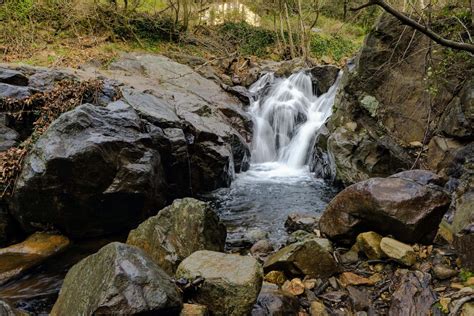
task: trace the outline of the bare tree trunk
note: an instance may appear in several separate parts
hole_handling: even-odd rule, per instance
[[[304,22],[302,16],[301,0],[298,0],[298,15],[300,23],[300,43],[302,54],[304,60],[307,60],[308,56],[307,43],[306,28],[305,30]]]
[[[286,1],[284,4],[285,9],[286,21],[288,33],[290,49],[290,54],[292,59],[294,59],[296,56],[295,49],[292,32],[291,25],[289,17],[288,8]]]
[[[284,32],[284,28],[283,23],[284,25],[283,18],[281,12],[279,12],[280,28],[281,37],[284,45],[286,47],[288,46]]]

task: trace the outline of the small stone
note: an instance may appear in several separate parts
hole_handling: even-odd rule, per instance
[[[349,264],[354,263],[359,261],[359,256],[357,252],[352,249],[341,255],[341,259],[342,263]]]
[[[468,278],[464,284],[467,286],[474,286],[474,277],[469,277],[471,278]]]
[[[270,271],[265,275],[264,280],[267,282],[281,286],[287,281],[287,280],[283,272],[279,271]]]
[[[370,259],[379,259],[385,256],[380,246],[381,240],[382,240],[382,236],[372,231],[370,232],[362,233],[357,236],[356,240],[358,248]]]
[[[458,275],[458,272],[455,270],[446,265],[442,264],[438,264],[433,267],[433,271],[434,275],[437,279],[442,280],[448,279],[457,275]]]
[[[347,293],[343,291],[332,291],[321,295],[320,296],[322,299],[328,301],[332,303],[338,303],[342,301],[343,299],[347,297]]]
[[[273,245],[271,243],[268,239],[264,239],[258,241],[251,247],[250,252],[253,256],[263,260],[265,258],[272,252],[274,251]]]
[[[207,307],[203,305],[195,304],[183,304],[183,308],[181,311],[180,316],[207,316],[209,315]]]
[[[421,142],[417,141],[413,141],[409,143],[410,147],[415,148],[419,148],[423,147],[423,144]]]
[[[474,315],[474,303],[470,302],[468,302],[464,304],[461,310],[460,316],[470,316]]]
[[[315,300],[317,301],[312,301],[310,307],[310,312],[311,316],[329,316],[329,315],[324,304],[322,302]]]
[[[412,247],[408,245],[391,238],[387,237],[381,239],[380,246],[383,252],[389,257],[405,265],[409,266],[413,265],[416,261],[416,255]]]
[[[346,272],[342,273],[339,279],[341,283],[345,288],[349,285],[373,285],[374,283],[373,281],[368,278],[363,277],[351,272]]]
[[[383,277],[380,273],[377,273],[373,274],[373,275],[369,277],[369,280],[373,283],[371,284],[375,284],[379,282],[383,279]]]
[[[316,226],[318,221],[316,217],[305,214],[293,213],[288,216],[288,217],[285,223],[285,226],[288,232],[293,232],[299,230],[307,231],[312,233]]]
[[[258,228],[254,228],[249,230],[245,233],[245,236],[243,237],[251,243],[255,243],[259,241],[264,240],[267,238],[268,238],[268,233]]]
[[[287,281],[283,284],[282,289],[283,291],[293,295],[296,296],[303,294],[305,290],[305,287],[302,281],[298,278],[295,278],[290,281]]]
[[[451,301],[451,298],[441,297],[439,301],[439,302],[441,306],[441,311],[446,314],[449,313],[449,305]]]
[[[336,290],[339,289],[339,285],[336,278],[334,277],[332,277],[328,279],[328,281],[331,287]]]
[[[317,281],[316,279],[304,279],[303,281],[305,289],[312,290],[314,288],[315,288]]]
[[[379,263],[374,266],[374,270],[378,272],[382,272],[385,268],[385,265],[381,263]]]
[[[251,315],[256,316],[280,315],[297,316],[299,309],[299,301],[297,297],[286,293],[278,289],[276,285],[264,282],[262,289],[258,297],[257,302],[253,307]]]
[[[349,296],[352,302],[353,307],[355,311],[360,311],[368,309],[368,308],[370,304],[370,294],[367,290],[363,289],[360,289],[352,286],[348,286],[347,289],[349,293]]]

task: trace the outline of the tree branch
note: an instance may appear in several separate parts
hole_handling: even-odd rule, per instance
[[[357,11],[364,8],[375,5],[379,6],[387,12],[395,17],[401,22],[417,30],[425,35],[431,39],[435,42],[443,46],[459,50],[468,51],[466,52],[474,53],[474,45],[467,43],[462,42],[458,42],[441,37],[440,35],[436,33],[428,27],[413,20],[404,14],[398,11],[394,8],[382,0],[369,0],[369,2],[363,5],[356,8],[351,8],[350,11]]]

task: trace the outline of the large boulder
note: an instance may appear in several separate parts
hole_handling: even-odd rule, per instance
[[[336,262],[323,239],[311,238],[292,244],[281,249],[269,257],[265,262],[263,271],[268,272],[276,270],[285,272],[286,275],[293,276],[307,276],[315,278],[324,278],[329,277],[338,271],[338,267]]]
[[[115,242],[105,246],[96,253],[84,259],[72,267],[66,276],[58,298],[52,310],[50,315],[85,315],[108,314],[136,314],[145,313],[162,315],[179,315],[182,305],[182,300],[177,288],[171,278],[141,250],[132,246]]]
[[[397,239],[408,243],[421,241],[426,242],[432,241],[437,231],[439,224],[451,201],[450,196],[440,187],[431,182],[427,184],[429,178],[438,179],[435,175],[427,171],[420,171],[398,174],[388,178],[373,178],[350,186],[337,195],[328,205],[321,218],[320,223],[321,232],[325,234],[331,239],[347,244],[352,244],[359,233],[369,230],[373,230],[382,235],[392,235]]]
[[[130,232],[127,240],[127,244],[136,246],[144,250],[163,270],[172,275],[181,261],[196,251],[201,250],[224,251],[226,236],[226,228],[219,220],[218,216],[208,203],[203,202],[190,198],[185,199],[173,201],[173,204],[159,211],[158,215],[151,217]]]
[[[328,124],[331,136],[328,141],[328,147],[334,160],[337,172],[337,178],[348,185],[374,177],[385,177],[402,169],[409,169],[416,161],[422,165],[429,165],[431,160],[419,154],[422,146],[428,144],[434,135],[446,135],[467,143],[473,137],[473,88],[472,79],[473,59],[461,54],[457,57],[449,59],[449,67],[446,67],[446,57],[449,53],[448,49],[436,44],[419,32],[406,32],[406,26],[386,12],[367,36],[360,52],[353,62],[346,67],[334,106],[334,112]],[[433,62],[428,74],[426,68],[426,56],[417,52],[429,50],[433,46]],[[436,93],[428,95],[427,90],[432,90],[436,86]],[[431,77],[430,73],[442,73],[442,78],[438,75]],[[431,133],[426,133],[428,120]],[[423,80],[429,76],[431,80]]]
[[[198,278],[203,278],[203,283],[192,293],[190,293],[190,300],[206,306],[213,315],[247,315],[251,310],[256,301],[262,285],[263,275],[262,269],[258,262],[252,257],[227,254],[209,251],[197,251],[183,261],[179,266],[176,272],[176,277],[190,280],[194,280]]]
[[[11,203],[11,212],[26,231],[33,231],[43,227],[47,228],[54,227],[72,237],[89,237],[122,231],[135,225],[149,215],[151,210],[165,206],[165,182],[159,152],[153,148],[151,136],[142,132],[143,124],[139,117],[129,105],[119,101],[103,107],[86,104],[61,115],[38,140],[26,160],[22,171],[17,181]]]

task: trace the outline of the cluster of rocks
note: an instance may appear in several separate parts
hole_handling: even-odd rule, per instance
[[[443,238],[439,225],[443,215],[450,208],[451,199],[441,178],[428,171],[414,170],[396,174],[387,178],[373,178],[348,187],[337,195],[329,204],[319,221],[313,216],[291,214],[285,226],[291,234],[287,245],[274,253],[270,248],[266,255],[251,253],[258,258],[262,258],[265,275],[263,287],[252,315],[374,315],[378,314],[401,315],[441,315],[449,313],[467,315],[472,312],[474,304],[468,302],[474,298],[474,276],[469,270],[469,262],[454,252],[453,245]]]
[[[109,70],[93,69],[51,71],[47,69],[24,67],[0,68],[0,98],[24,99],[37,92],[48,93],[61,80],[81,80],[101,78],[104,84],[95,104],[84,104],[60,116],[35,143],[25,160],[11,197],[0,206],[1,242],[8,245],[7,230],[10,223],[4,218],[12,216],[26,233],[56,229],[72,238],[90,237],[126,231],[177,198],[194,195],[229,185],[235,173],[247,169],[248,161],[251,121],[238,100],[224,91],[213,81],[205,79],[188,67],[161,56],[141,55],[125,55],[109,66]],[[0,128],[3,132],[0,141],[0,150],[4,152],[29,136],[27,127],[15,125],[15,118],[4,109],[0,114]]]

